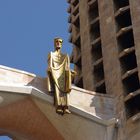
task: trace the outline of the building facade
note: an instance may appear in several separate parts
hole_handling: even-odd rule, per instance
[[[140,19],[139,12],[140,14],[139,0],[73,0],[68,0],[69,5],[68,10],[69,16],[68,21],[70,24],[69,31],[71,35],[70,36],[69,40],[73,45],[73,51],[71,56],[71,60],[75,65],[75,69],[78,74],[74,81],[75,85],[85,89],[98,92],[104,94],[109,94],[113,95],[116,100],[116,106],[115,110],[116,114],[120,121],[119,136],[118,138],[122,140],[126,139],[133,140],[138,140],[138,130],[140,130],[140,124],[139,120],[140,116],[140,64]]]

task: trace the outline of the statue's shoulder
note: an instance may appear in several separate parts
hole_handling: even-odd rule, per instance
[[[57,56],[56,55],[56,53],[54,52],[50,52],[50,56],[53,57]]]
[[[52,55],[52,52],[49,52],[48,54],[48,58],[49,60]]]

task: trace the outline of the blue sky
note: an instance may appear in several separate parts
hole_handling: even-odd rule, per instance
[[[67,23],[68,19],[67,9],[68,5],[66,0],[0,0],[0,65],[2,65],[22,70],[33,73],[42,77],[46,77],[47,59],[47,54],[51,51],[53,51],[53,38],[58,36],[64,39],[63,47],[62,51],[70,54],[72,49],[71,44],[67,42],[69,37],[68,30],[69,24]],[[0,137],[0,140],[9,140],[4,137]]]
[[[33,73],[40,76],[45,77],[46,73],[47,61],[46,62],[48,52],[53,51],[53,38],[59,36],[64,39],[63,47],[62,51],[70,54],[72,49],[71,45],[68,41],[69,36],[68,29],[69,25],[67,21],[68,17],[67,9],[68,5],[67,0],[0,0],[0,65],[2,65],[22,70]]]
[[[12,139],[6,136],[2,136],[1,135],[0,140],[12,140]]]

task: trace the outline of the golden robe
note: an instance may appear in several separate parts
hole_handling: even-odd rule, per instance
[[[71,90],[71,76],[70,65],[69,56],[65,54],[56,54],[53,52],[51,52],[48,56],[48,91],[50,92],[54,92],[55,94],[55,105],[58,106],[68,106],[68,94]]]

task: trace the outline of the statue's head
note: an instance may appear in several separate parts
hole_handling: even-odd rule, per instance
[[[57,38],[54,39],[54,45],[55,49],[61,49],[62,48],[62,44],[63,42],[62,38],[57,37]]]

